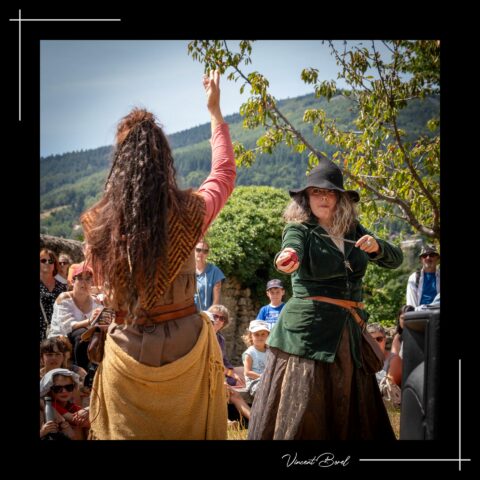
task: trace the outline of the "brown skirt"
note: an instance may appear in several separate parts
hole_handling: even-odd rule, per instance
[[[250,417],[248,439],[261,440],[395,440],[395,436],[378,387],[375,375],[367,375],[362,368],[356,368],[352,360],[348,330],[344,328],[334,363],[326,363],[289,354],[273,347],[268,350],[265,370],[253,403]]]

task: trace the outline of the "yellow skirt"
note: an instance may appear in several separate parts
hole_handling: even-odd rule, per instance
[[[203,326],[196,344],[190,352],[173,362],[159,367],[154,367],[140,363],[127,354],[107,335],[104,358],[95,375],[91,396],[90,419],[91,424],[90,439],[107,440],[125,439],[133,440],[224,440],[227,436],[227,408],[222,354],[210,321],[206,315],[202,314]]]

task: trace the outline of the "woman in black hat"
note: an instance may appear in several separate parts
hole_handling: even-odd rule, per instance
[[[278,271],[292,274],[293,297],[287,302],[268,340],[269,349],[263,379],[253,403],[248,439],[307,439],[330,440],[371,439],[395,439],[374,375],[366,373],[363,364],[361,345],[361,327],[368,318],[362,303],[362,280],[369,261],[386,268],[397,268],[403,261],[402,251],[394,245],[378,238],[362,226],[358,221],[355,205],[359,200],[358,192],[344,189],[342,172],[335,164],[324,159],[308,174],[306,187],[289,191],[292,199],[284,214],[287,225],[283,231],[282,250],[275,256],[275,264]]]

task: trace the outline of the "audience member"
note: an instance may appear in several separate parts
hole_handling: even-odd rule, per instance
[[[207,311],[212,316],[209,315],[212,320],[213,326],[222,352],[223,362],[225,370],[225,379],[228,385],[233,386],[244,386],[244,382],[234,371],[234,366],[227,357],[226,348],[226,341],[220,331],[228,325],[230,315],[228,310],[225,306],[213,304]]]
[[[270,331],[274,325],[277,322],[279,315],[285,304],[282,299],[285,293],[285,290],[282,281],[278,279],[271,279],[266,286],[266,293],[271,303],[262,307],[257,315],[257,319],[267,322],[270,326]]]
[[[40,252],[40,341],[46,338],[48,330],[50,326],[53,310],[53,306],[56,299],[62,292],[66,291],[66,286],[59,281],[55,279],[55,275],[57,275],[59,267],[57,257],[53,251],[44,248]]]
[[[89,404],[89,391],[86,395],[83,391],[83,380],[86,375],[86,371],[82,368],[72,363],[71,359],[72,353],[72,346],[67,337],[58,336],[56,337],[51,337],[42,341],[40,345],[40,379],[48,372],[54,369],[63,368],[70,370],[79,375],[80,386],[79,390],[75,390],[74,395],[74,402],[86,406]]]
[[[379,346],[384,354],[385,360],[384,365],[382,370],[376,373],[376,377],[379,385],[380,391],[385,402],[390,404],[395,407],[399,407],[401,403],[401,390],[397,382],[398,378],[396,376],[399,365],[399,360],[401,369],[401,360],[399,356],[386,350],[386,334],[385,330],[380,324],[374,323],[367,325],[367,330],[372,337],[378,342]],[[394,371],[394,375],[392,377],[392,370]]]
[[[419,256],[422,268],[411,274],[408,280],[406,295],[406,304],[415,307],[423,305],[431,304],[434,300],[436,296],[440,291],[440,267],[437,268],[440,258],[440,256],[435,246],[431,245],[423,246]]]
[[[74,439],[81,440],[86,438],[84,430],[90,428],[88,409],[83,409],[72,401],[74,391],[79,385],[79,380],[78,375],[69,370],[61,368],[57,368],[46,373],[40,381],[40,397],[50,396],[52,399],[52,404],[55,409],[72,427],[75,433]]]
[[[242,353],[242,358],[244,365],[244,374],[246,382],[246,386],[249,394],[253,397],[258,389],[260,379],[265,367],[265,359],[267,348],[266,341],[270,331],[270,326],[267,322],[260,320],[253,320],[250,323],[246,334],[242,337],[245,343],[249,347]]]
[[[75,438],[75,432],[69,423],[55,410],[55,419],[47,422],[45,420],[45,403],[43,399],[40,399],[40,440],[55,440],[59,441],[64,440],[70,440]]]
[[[391,352],[394,354],[399,355],[402,342],[402,336],[404,325],[404,317],[407,312],[416,310],[413,306],[409,305],[403,305],[397,314],[396,325],[396,329],[394,337],[392,343]]]
[[[82,263],[72,270],[73,288],[71,292],[66,292],[59,296],[55,303],[51,328],[49,336],[57,336],[62,335],[68,337],[74,347],[74,363],[86,370],[88,367],[89,362],[87,354],[88,342],[82,342],[80,337],[86,330],[90,324],[90,319],[94,310],[102,305],[96,301],[90,293],[90,289],[93,279],[93,273],[92,269]]]
[[[58,257],[59,269],[58,273],[55,277],[55,279],[66,285],[68,284],[68,270],[71,264],[72,264],[72,260],[70,256],[68,254],[64,253],[60,253]]]
[[[209,245],[205,240],[201,240],[197,244],[195,248],[196,274],[196,289],[195,302],[198,308],[205,311],[209,309],[212,304],[220,304],[221,286],[225,276],[219,268],[213,264],[207,263],[207,259],[209,252]]]

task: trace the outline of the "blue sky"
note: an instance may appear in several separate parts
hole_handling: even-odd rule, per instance
[[[188,40],[128,41],[41,41],[41,156],[64,153],[69,151],[94,148],[112,144],[116,125],[120,119],[130,111],[133,106],[145,107],[154,113],[168,134],[209,122],[201,79],[204,67],[187,54]],[[273,40],[253,42],[252,64],[248,65],[246,71],[259,71],[269,79],[271,93],[278,99],[297,96],[312,92],[312,88],[300,79],[300,71],[307,66],[320,69],[320,79],[336,80],[338,69],[327,45],[317,41],[293,40],[285,41]],[[225,76],[221,82],[221,102],[223,115],[238,113],[239,107],[248,97],[248,88],[243,95],[239,94],[240,82],[227,81]],[[228,44],[233,50],[238,43],[232,40]],[[338,82],[339,87],[346,86]]]

